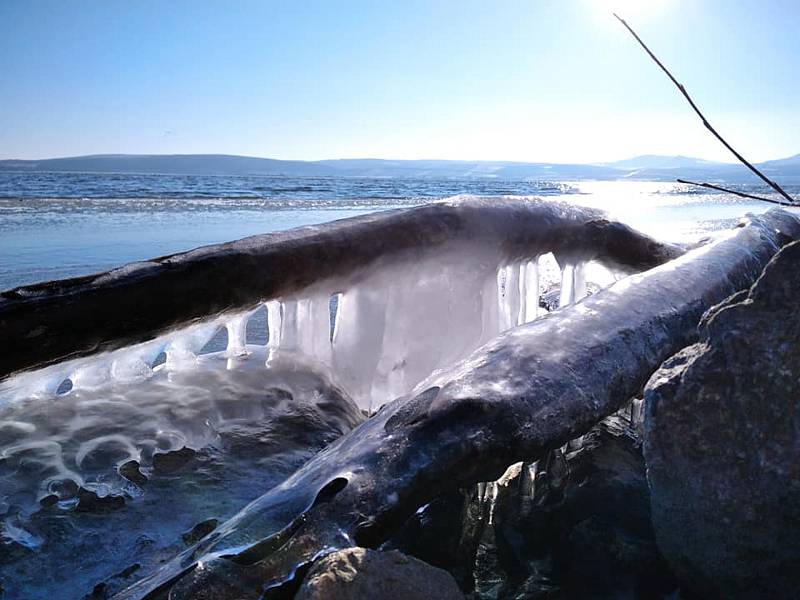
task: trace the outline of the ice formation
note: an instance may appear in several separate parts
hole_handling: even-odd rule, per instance
[[[300,568],[333,549],[355,546],[378,547],[413,513],[441,494],[501,476],[511,463],[534,462],[589,431],[598,421],[622,408],[639,391],[655,369],[674,352],[696,339],[698,322],[708,308],[753,283],[783,242],[800,238],[800,220],[784,211],[770,211],[721,236],[717,242],[693,250],[659,267],[626,278],[578,302],[525,325],[512,328],[420,383],[414,396],[398,398],[316,456],[295,473],[164,567],[116,596],[121,600],[145,598],[156,590],[175,598],[190,598],[199,593],[235,597],[242,590],[276,589],[291,582]],[[519,318],[520,267],[508,269],[505,263],[500,277],[504,300],[495,303],[504,319]],[[574,271],[565,275],[572,287],[566,296],[571,299],[581,287],[582,275]]]
[[[0,384],[0,399],[52,396],[72,390],[91,389],[110,381],[138,381],[159,372],[194,368],[199,354],[220,329],[226,329],[229,366],[249,358],[247,332],[249,320],[267,316],[267,365],[283,355],[329,375],[366,410],[373,410],[388,400],[407,393],[432,372],[458,360],[503,331],[535,319],[539,313],[540,257],[553,251],[561,270],[561,306],[577,302],[586,294],[584,264],[592,259],[613,269],[637,270],[680,253],[618,224],[606,222],[599,211],[539,200],[458,198],[424,207],[366,216],[281,234],[274,234],[123,267],[85,282],[86,278],[11,290],[0,301],[0,329],[10,334],[6,346],[24,354],[31,329],[49,331],[43,343],[63,346],[72,355],[84,353],[76,328],[97,329],[83,332],[91,348],[119,346],[116,336],[97,344],[99,335],[119,336],[129,321],[157,322],[158,311],[177,310],[185,317],[196,317],[196,305],[218,305],[220,292],[227,306],[233,295],[242,307],[193,318],[194,324],[174,328],[152,339],[92,356],[63,361],[39,370],[20,373]],[[107,311],[112,298],[93,306],[93,296],[120,291],[127,294],[118,301],[135,304],[111,309],[118,322],[105,327],[98,319],[76,324],[68,311]],[[188,272],[203,269],[203,297],[191,297],[183,308],[160,297],[140,297],[159,286],[170,286],[179,300],[198,287],[197,275],[176,280],[176,265]],[[255,255],[278,267],[269,273],[253,272],[253,279],[260,280],[267,291],[260,290],[246,277]],[[609,233],[635,242],[622,253]],[[141,325],[133,334],[144,339],[153,330]],[[19,323],[33,317],[26,333]],[[207,278],[216,272],[218,281]]]

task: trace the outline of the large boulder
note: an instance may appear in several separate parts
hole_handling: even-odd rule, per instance
[[[700,326],[700,342],[681,351],[655,372],[645,390],[645,454],[650,484],[653,521],[659,546],[684,586],[701,597],[748,598],[795,598],[800,588],[800,349],[800,318],[796,304],[800,270],[800,243],[792,243],[776,254],[747,294],[739,294],[709,311]]]
[[[384,598],[401,598],[405,600],[463,600],[463,596],[453,578],[447,572],[396,551],[382,552],[355,547],[331,553],[315,563],[296,596],[294,600],[370,600]]]
[[[589,432],[534,464],[519,463],[510,467],[499,481],[479,485],[469,493],[444,495],[417,512],[385,547],[393,547],[450,572],[472,599],[524,599],[605,597],[660,598],[676,590],[678,585],[658,549],[651,524],[649,496],[637,425],[621,414],[603,420]]]

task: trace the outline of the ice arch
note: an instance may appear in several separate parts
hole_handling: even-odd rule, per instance
[[[681,255],[679,248],[653,240],[621,224],[608,221],[601,211],[541,199],[459,197],[421,207],[384,212],[206,247],[129,265],[101,274],[22,287],[0,293],[0,339],[4,340],[0,365],[3,395],[53,395],[67,379],[73,389],[150,377],[158,355],[166,354],[165,370],[188,368],[198,360],[198,353],[222,326],[227,330],[228,346],[225,353],[232,363],[248,358],[246,331],[248,320],[265,304],[269,328],[268,357],[291,354],[329,371],[363,408],[372,408],[406,392],[436,369],[453,363],[505,330],[534,319],[538,310],[538,257],[552,252],[562,269],[561,303],[570,304],[586,293],[582,266],[592,260],[618,272],[640,272]],[[331,296],[337,297],[335,316],[331,312]]]

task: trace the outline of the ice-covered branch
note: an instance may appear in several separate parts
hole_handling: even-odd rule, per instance
[[[377,547],[418,508],[443,492],[498,477],[507,465],[522,460],[532,460],[582,434],[636,393],[663,360],[695,339],[697,324],[705,310],[735,292],[752,284],[781,244],[800,237],[800,220],[776,209],[732,231],[715,243],[692,251],[660,267],[624,279],[572,306],[508,331],[420,385],[415,396],[398,399],[325,450],[279,486],[267,493],[160,571],[119,595],[119,599],[148,598],[153,591],[176,599],[193,597],[201,591],[211,597],[265,597],[294,577],[303,566],[330,550],[355,545]]]
[[[391,325],[391,314],[411,314],[424,305],[416,327],[432,336],[450,332],[443,326],[456,320],[468,325],[461,338],[449,340],[454,352],[470,350],[499,332],[503,326],[481,307],[493,304],[498,270],[506,269],[515,282],[525,270],[519,285],[535,277],[535,268],[526,266],[543,254],[552,251],[563,266],[595,260],[622,272],[642,271],[680,255],[680,248],[657,242],[621,224],[607,221],[601,211],[534,199],[488,198],[460,198],[416,208],[379,213],[278,233],[262,235],[133,264],[101,274],[22,287],[0,293],[0,376],[101,352],[136,346],[138,355],[117,355],[109,364],[123,377],[147,371],[157,354],[165,351],[171,365],[190,360],[222,324],[229,330],[229,352],[244,352],[246,316],[266,301],[270,320],[270,345],[300,349],[327,362],[338,362],[346,378],[359,379],[358,371],[376,368],[381,360],[386,381],[400,375],[394,367],[402,357],[381,355],[394,337],[412,338],[416,329]],[[337,294],[339,302],[332,357],[328,330],[330,297]],[[518,297],[507,322],[510,327],[521,322]],[[358,360],[345,350],[358,347],[369,360]],[[102,376],[95,371],[76,374],[86,380]],[[439,365],[457,355],[440,356]],[[402,376],[418,368],[410,364]]]

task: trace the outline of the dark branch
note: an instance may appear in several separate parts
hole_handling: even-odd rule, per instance
[[[742,156],[715,130],[695,104],[683,85],[677,81],[671,73],[655,55],[628,24],[625,20],[615,13],[614,15],[631,34],[654,61],[676,86],[706,127],[737,159],[790,203],[795,204],[795,200],[776,183],[767,177],[753,165]]]
[[[715,185],[703,182],[703,183],[696,182],[680,179],[675,180],[679,183],[697,186],[735,195],[740,197],[762,201],[763,201],[784,206],[796,206],[796,204],[759,196],[749,194],[725,188]]]

